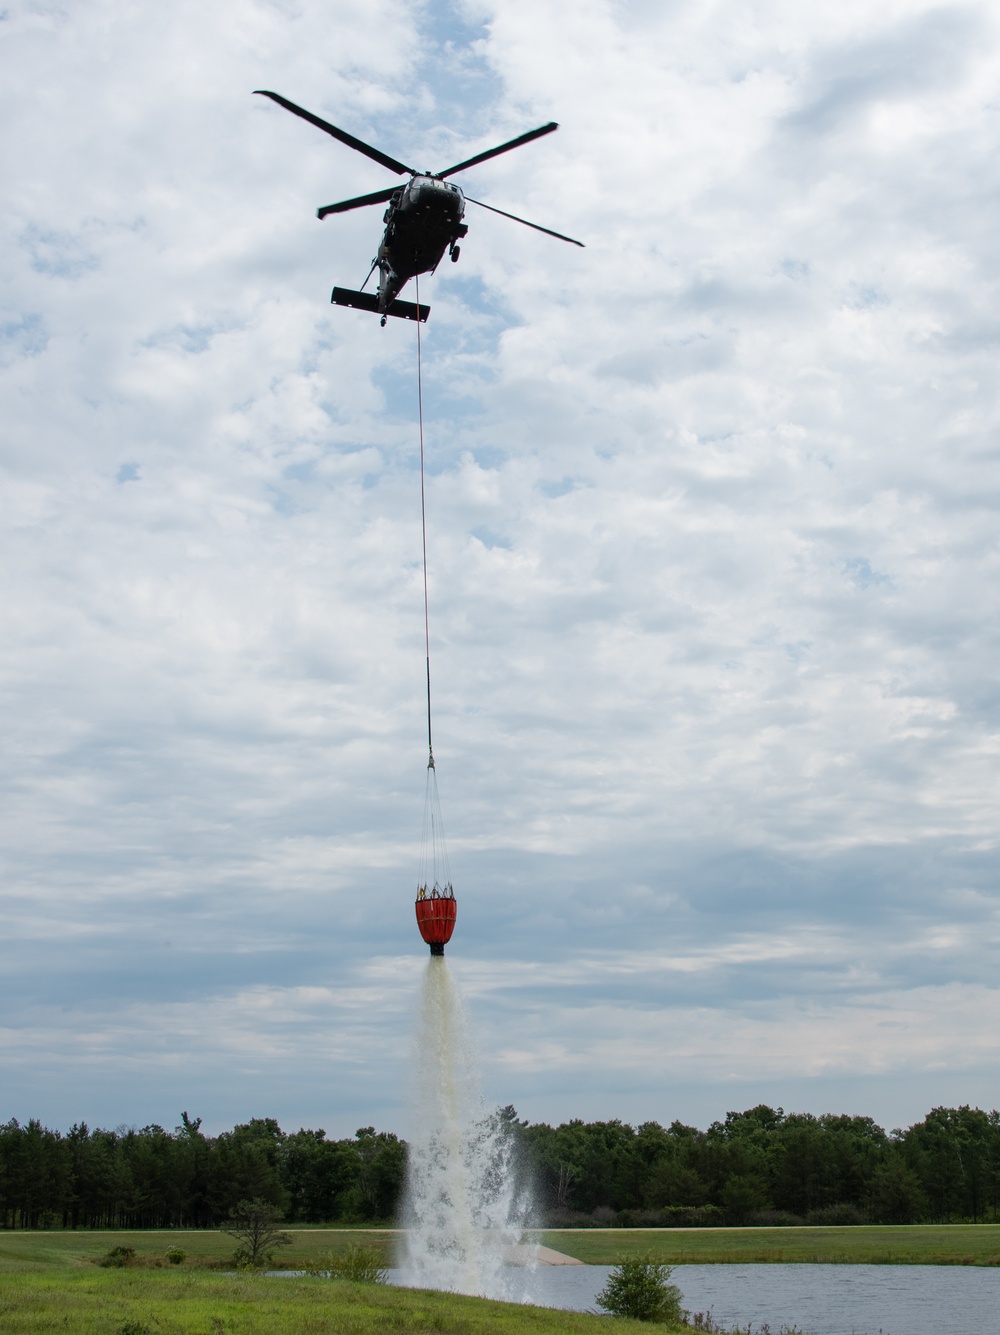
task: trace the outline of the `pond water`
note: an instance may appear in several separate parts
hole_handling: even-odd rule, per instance
[[[711,1311],[714,1321],[724,1326],[769,1323],[773,1332],[787,1324],[814,1335],[960,1335],[997,1335],[1000,1330],[1000,1269],[971,1267],[774,1264],[766,1265],[678,1265],[672,1275],[683,1296],[683,1306],[693,1313]],[[572,1310],[594,1311],[596,1294],[605,1285],[610,1266],[552,1266],[530,1271],[510,1269],[511,1299]],[[405,1283],[405,1274],[393,1270],[390,1282]]]

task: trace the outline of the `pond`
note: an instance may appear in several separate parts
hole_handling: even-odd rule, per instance
[[[683,1265],[674,1267],[673,1280],[683,1292],[683,1306],[693,1313],[711,1311],[714,1321],[724,1326],[769,1323],[773,1332],[786,1325],[817,1335],[956,1335],[995,1335],[1000,1329],[1000,1269],[956,1266],[924,1266],[773,1264],[765,1265]],[[530,1271],[511,1271],[511,1296],[540,1305],[575,1310],[596,1310],[595,1297],[606,1281],[610,1266],[552,1266]],[[402,1272],[391,1272],[393,1282],[403,1281]]]

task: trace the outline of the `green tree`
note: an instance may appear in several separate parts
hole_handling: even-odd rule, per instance
[[[395,1213],[402,1190],[406,1168],[406,1150],[404,1144],[392,1133],[376,1133],[372,1126],[358,1129],[353,1147],[357,1163],[356,1190],[356,1208],[362,1219],[372,1220],[391,1218]]]
[[[765,1178],[757,1174],[734,1174],[727,1179],[722,1190],[720,1202],[730,1223],[744,1224],[751,1212],[768,1208],[770,1204]]]
[[[288,1217],[296,1221],[318,1223],[342,1219],[350,1212],[357,1198],[356,1189],[360,1166],[352,1141],[327,1141],[324,1130],[301,1130],[286,1137],[283,1149],[281,1168],[281,1179],[289,1200]]]
[[[961,1118],[956,1110],[939,1107],[932,1110],[921,1123],[916,1124],[899,1138],[908,1164],[917,1175],[930,1206],[930,1213],[936,1221],[944,1222],[966,1213],[967,1183],[966,1168],[962,1153],[965,1136]]]
[[[228,1225],[222,1230],[241,1244],[235,1255],[235,1261],[256,1269],[271,1260],[273,1247],[291,1245],[292,1237],[277,1226],[282,1214],[271,1202],[258,1198],[238,1202],[230,1211]]]
[[[283,1210],[287,1202],[280,1172],[280,1162],[285,1138],[276,1120],[268,1118],[252,1120],[216,1137],[211,1146],[208,1193],[210,1208],[215,1218],[223,1218],[239,1202],[261,1198],[276,1209]]]
[[[180,1222],[189,1226],[203,1227],[215,1221],[209,1199],[210,1164],[213,1151],[209,1140],[200,1130],[202,1121],[201,1117],[191,1118],[185,1110],[181,1119],[181,1125],[175,1128],[175,1160],[180,1198]]]
[[[900,1153],[893,1153],[873,1173],[866,1204],[871,1218],[883,1224],[908,1224],[916,1222],[925,1216],[928,1208],[927,1199],[917,1175],[907,1164]]]

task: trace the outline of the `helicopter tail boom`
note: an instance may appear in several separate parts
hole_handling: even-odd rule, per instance
[[[331,302],[338,305],[356,308],[378,314],[379,310],[378,298],[375,294],[334,287],[331,297]],[[429,305],[411,303],[395,298],[384,313],[390,316],[424,322],[428,319],[430,311]]]

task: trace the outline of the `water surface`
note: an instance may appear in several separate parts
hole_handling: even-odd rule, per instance
[[[724,1326],[770,1323],[772,1331],[791,1325],[813,1335],[950,1335],[998,1335],[1000,1331],[1000,1269],[982,1267],[788,1264],[706,1265],[674,1266],[673,1280],[681,1290],[683,1306],[693,1313],[710,1311],[715,1321]],[[570,1310],[596,1311],[596,1294],[605,1284],[611,1266],[561,1266],[507,1271],[510,1299]],[[402,1272],[392,1271],[392,1282],[406,1282]]]

